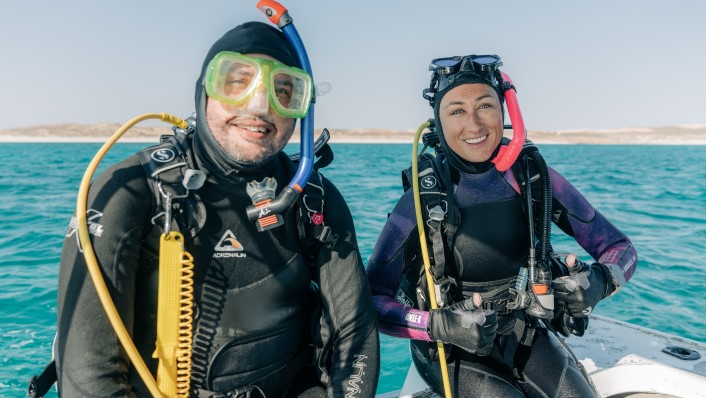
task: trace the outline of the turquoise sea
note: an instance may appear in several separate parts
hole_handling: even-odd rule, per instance
[[[625,321],[706,342],[706,148],[683,146],[574,146],[540,145],[541,150],[549,164],[563,174],[610,220],[630,237],[638,250],[639,265],[632,281],[618,294],[597,306],[597,313]],[[0,178],[0,397],[23,397],[27,381],[50,360],[56,319],[56,291],[59,257],[64,234],[74,209],[77,188],[85,168],[101,144],[0,144],[0,154],[4,165]],[[354,217],[363,259],[367,259],[389,212],[401,193],[400,170],[410,165],[411,144],[333,144],[336,161],[323,171],[339,188],[347,199]],[[401,388],[409,361],[406,341],[382,336],[382,370],[379,393]],[[113,163],[145,146],[141,144],[118,144],[107,156],[103,164]],[[582,250],[554,227],[554,246],[558,251]]]

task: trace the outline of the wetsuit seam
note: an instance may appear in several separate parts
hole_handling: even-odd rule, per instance
[[[559,388],[555,391],[554,396],[555,398],[559,397],[559,394],[561,390],[561,387],[566,377],[566,373],[569,366],[569,358],[565,356],[565,362],[560,376],[558,379],[558,384]]]
[[[557,198],[555,198],[558,202],[562,204],[562,205],[566,211],[568,216],[573,217],[571,218],[583,224],[589,224],[595,221],[597,217],[597,212],[594,208],[592,212],[593,213],[591,219],[585,219],[581,217],[573,212],[567,207],[565,206],[563,202]]]
[[[489,204],[501,203],[508,202],[514,200],[515,200],[517,195],[514,195],[509,197],[498,199],[494,199],[476,203],[469,204],[464,206],[458,205],[458,201],[457,203],[457,207],[459,210],[466,209],[471,209],[477,207],[485,206]]]
[[[226,290],[226,294],[230,294],[252,289],[264,284],[274,278],[280,273],[287,269],[291,265],[292,265],[297,258],[301,257],[301,253],[295,252],[283,266],[279,269],[274,272],[267,275],[263,278],[244,286]]]

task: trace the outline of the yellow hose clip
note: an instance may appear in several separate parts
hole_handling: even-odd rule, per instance
[[[425,231],[425,225],[422,213],[419,186],[418,155],[418,149],[419,139],[423,130],[431,125],[428,121],[419,126],[416,132],[413,144],[412,157],[412,177],[415,209],[417,225],[428,290],[429,299],[432,310],[437,309],[437,301],[434,287],[434,283],[430,269],[430,262]],[[444,347],[443,342],[437,340],[437,346],[444,388],[444,394],[446,398],[452,397]]]
[[[172,231],[161,235],[160,241],[157,331],[156,348],[152,356],[159,359],[157,375],[157,383],[162,394],[166,397],[188,398],[189,394],[191,366],[192,345],[193,285],[193,257],[183,248],[184,236],[178,232]]]

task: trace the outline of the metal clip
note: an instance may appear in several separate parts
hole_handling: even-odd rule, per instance
[[[440,224],[444,219],[447,213],[448,205],[445,200],[440,202],[441,203],[431,208],[427,207],[428,219],[426,223],[428,227],[434,229],[438,228]],[[444,203],[444,207],[440,206]]]
[[[164,214],[165,219],[164,222],[164,233],[168,235],[171,231],[172,211],[172,198],[173,196],[171,192],[167,193],[163,190],[162,183],[158,181],[158,189],[164,200],[163,202]]]
[[[328,248],[332,248],[336,243],[338,239],[338,235],[332,232],[330,227],[324,225],[318,238],[318,240],[322,242]]]
[[[429,218],[432,220],[442,222],[446,213],[446,210],[444,209],[439,205],[436,206],[428,210],[429,212]]]
[[[324,190],[321,186],[314,184],[311,182],[307,182],[307,186],[310,186],[317,189],[321,192],[321,209],[313,209],[308,205],[307,200],[308,196],[305,192],[302,199],[303,204],[306,209],[310,214],[319,213],[323,213],[324,207]],[[319,180],[321,180],[320,173],[319,175]],[[316,171],[317,175],[320,172]]]

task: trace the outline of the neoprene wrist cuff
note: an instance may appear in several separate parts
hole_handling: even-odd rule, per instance
[[[592,264],[592,269],[597,271],[599,270],[603,276],[603,280],[605,284],[605,289],[603,294],[603,298],[610,296],[616,289],[616,287],[613,281],[612,275],[608,267],[601,263],[595,262],[597,263]]]
[[[416,330],[420,332],[425,331],[427,335],[428,341],[433,341],[431,338],[430,328],[431,324],[431,312],[415,309],[411,309],[405,316],[405,321],[408,328],[412,330]]]

